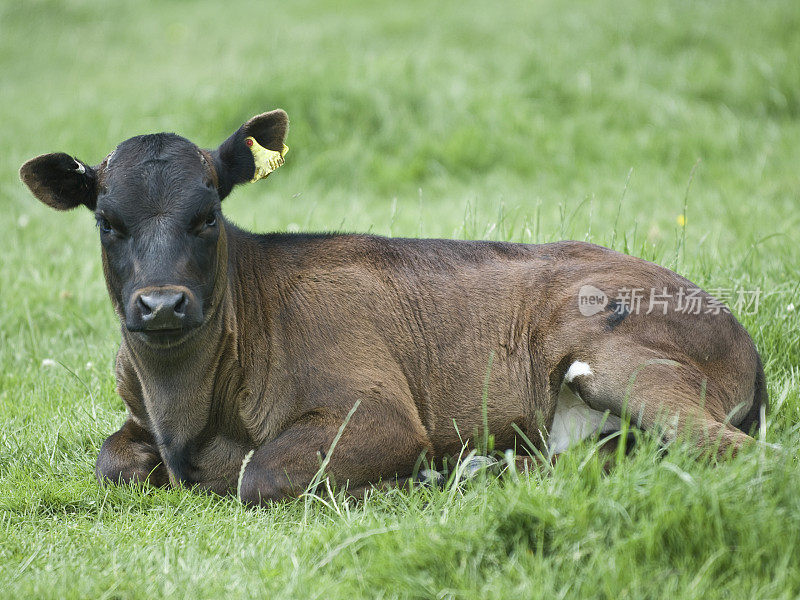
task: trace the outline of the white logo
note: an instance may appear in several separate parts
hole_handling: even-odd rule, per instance
[[[603,310],[609,300],[604,292],[592,285],[584,285],[579,289],[578,302],[578,307],[581,314],[588,317],[596,314]]]

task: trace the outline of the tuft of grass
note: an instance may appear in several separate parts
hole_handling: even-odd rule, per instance
[[[792,0],[643,3],[632,0],[485,4],[470,0],[455,4],[311,1],[276,6],[210,2],[12,0],[0,4],[0,116],[4,158],[0,165],[0,221],[3,231],[0,289],[0,598],[255,597],[307,598],[798,597],[800,525],[800,250],[793,235],[800,225],[800,61],[800,5]],[[222,207],[233,220],[254,230],[351,230],[396,235],[496,239],[540,243],[568,237],[605,244],[676,269],[706,289],[761,290],[757,310],[737,313],[762,353],[772,402],[766,438],[783,450],[754,449],[724,465],[712,466],[678,443],[664,457],[648,437],[606,475],[590,441],[565,455],[545,474],[377,494],[356,505],[321,487],[301,500],[266,510],[245,510],[235,499],[140,487],[99,488],[92,470],[101,443],[125,418],[112,375],[119,328],[107,299],[92,220],[85,210],[60,215],[33,200],[16,177],[20,164],[36,154],[66,150],[94,165],[127,136],[173,130],[206,147],[215,147],[251,115],[280,105],[292,118],[287,164],[265,183],[239,188]]]

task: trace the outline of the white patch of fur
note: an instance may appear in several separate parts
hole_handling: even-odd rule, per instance
[[[619,430],[621,426],[619,417],[595,410],[589,407],[582,399],[566,386],[562,385],[558,397],[554,419],[549,433],[547,445],[550,456],[566,451],[570,447],[578,443],[598,432],[605,434]],[[592,374],[586,363],[573,363],[570,370],[577,365],[582,365]],[[584,371],[575,375],[588,374]]]
[[[591,376],[593,373],[590,367],[587,363],[580,361],[575,361],[570,366],[564,378],[564,382],[569,383],[573,381],[576,377],[583,376]]]

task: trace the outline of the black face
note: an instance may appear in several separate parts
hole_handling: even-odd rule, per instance
[[[207,159],[194,144],[174,134],[155,134],[128,139],[119,146],[99,175],[95,213],[104,255],[104,264],[110,292],[124,316],[124,326],[150,344],[173,345],[202,323],[211,301],[216,277],[217,249],[221,225],[220,200]]]
[[[82,205],[94,212],[102,242],[104,267],[109,290],[128,331],[149,344],[165,348],[177,344],[204,322],[213,301],[215,282],[225,274],[217,272],[225,234],[219,204],[235,186],[258,178],[252,141],[273,152],[283,152],[289,119],[283,110],[277,109],[251,118],[214,150],[204,151],[179,135],[164,133],[136,137],[123,142],[102,164],[91,166],[63,152],[40,155],[26,162],[20,169],[20,177],[37,199],[58,210],[70,210]]]

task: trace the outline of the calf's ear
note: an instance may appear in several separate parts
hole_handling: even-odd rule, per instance
[[[58,210],[69,210],[83,204],[91,210],[95,209],[97,197],[97,177],[95,169],[65,153],[53,153],[35,157],[23,164],[20,170],[20,178],[35,196],[44,203]]]
[[[289,123],[287,113],[279,108],[256,116],[249,120],[215,150],[211,152],[215,165],[218,181],[218,192],[221,200],[227,196],[235,185],[253,180],[258,169],[254,157],[257,153],[258,146],[248,144],[248,138],[253,138],[262,149],[281,154],[285,153],[284,145]]]

